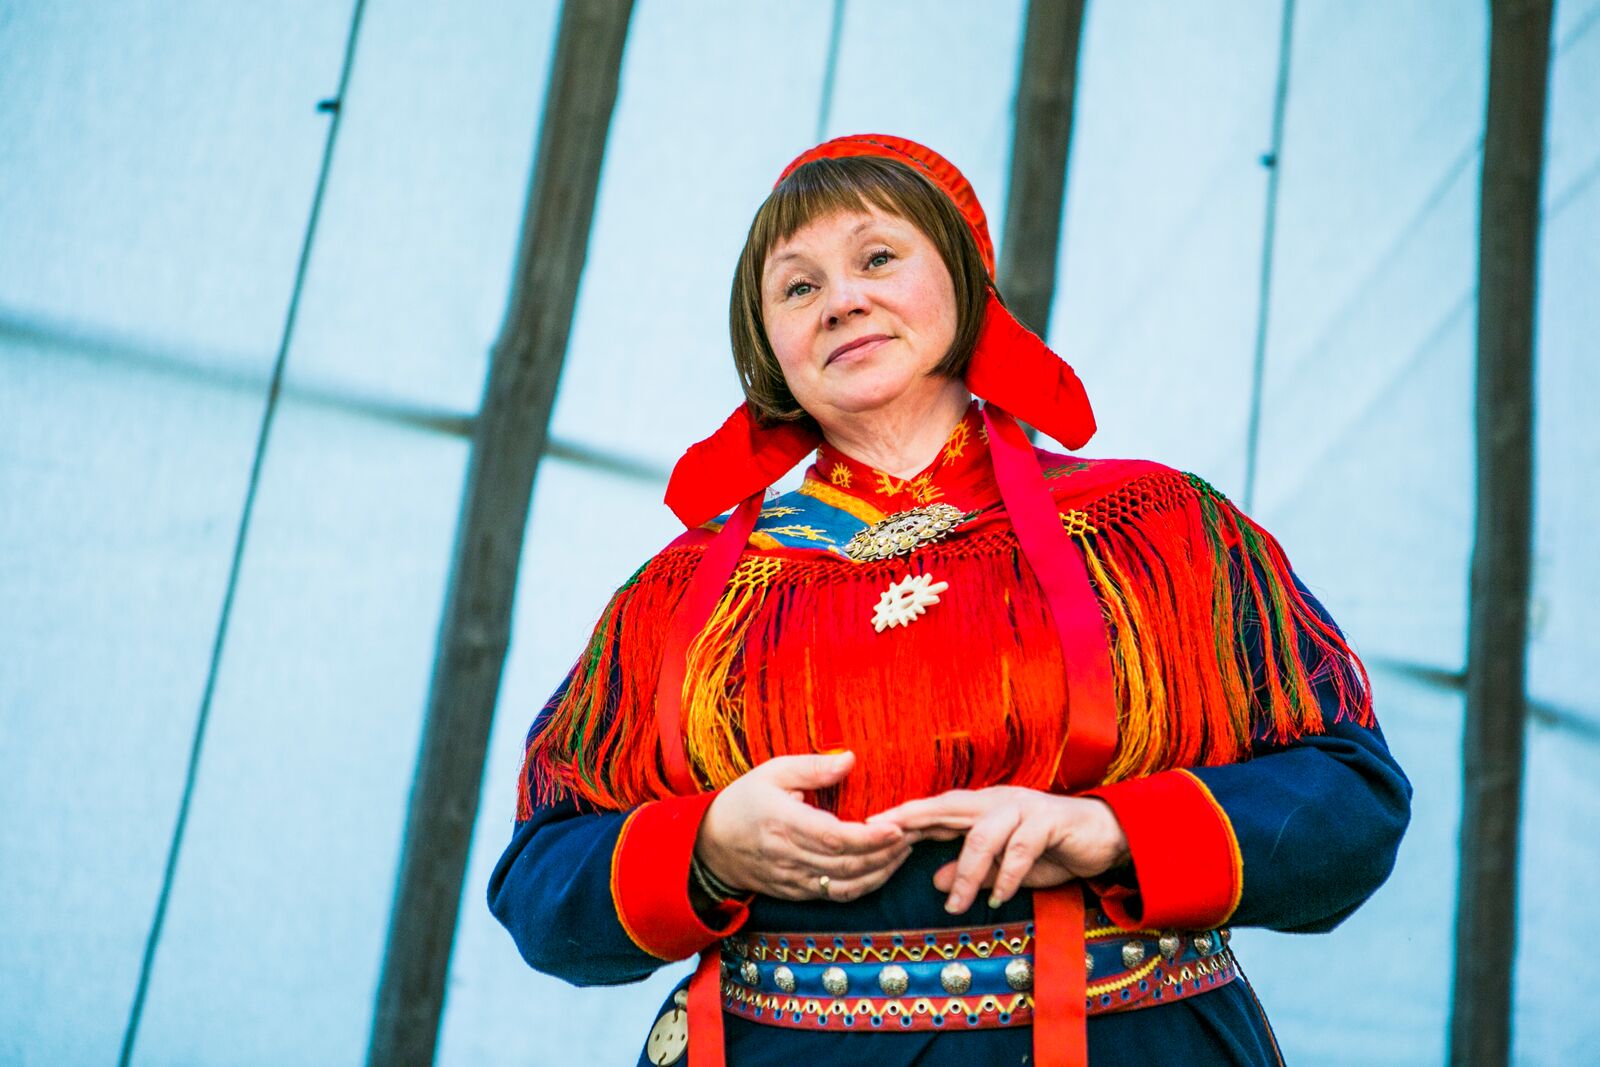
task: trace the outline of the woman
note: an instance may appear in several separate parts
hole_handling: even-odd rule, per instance
[[[735,274],[731,320],[735,359],[748,401],[676,467],[667,500],[690,529],[641,568],[612,598],[584,654],[531,729],[515,833],[489,884],[490,904],[532,966],[581,985],[627,982],[700,952],[696,975],[664,1005],[640,1064],[1020,1064],[1277,1063],[1276,1043],[1227,946],[1229,924],[1326,931],[1348,915],[1386,879],[1409,814],[1410,787],[1377,731],[1362,667],[1273,540],[1200,479],[1143,461],[1077,460],[1031,447],[1013,414],[1076,449],[1094,430],[1078,378],[998,302],[985,215],[959,171],[920,144],[877,135],[836,138],[794,160],[756,216]],[[763,490],[815,448],[800,490],[765,503]]]

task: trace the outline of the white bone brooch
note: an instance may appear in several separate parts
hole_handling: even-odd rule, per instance
[[[917,576],[909,576],[901,581],[892,584],[882,595],[875,609],[872,621],[875,631],[880,632],[890,627],[908,625],[924,614],[928,607],[939,602],[939,594],[948,589],[948,582],[935,582],[931,573]]]

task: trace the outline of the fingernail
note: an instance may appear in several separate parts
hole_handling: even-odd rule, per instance
[[[991,894],[988,900],[988,906],[991,910],[999,908],[1003,902],[998,894]]]
[[[948,898],[945,904],[945,910],[951,914],[958,914],[960,910],[957,906],[956,900],[953,896]]]

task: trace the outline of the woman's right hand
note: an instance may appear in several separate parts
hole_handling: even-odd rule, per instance
[[[806,792],[837,784],[854,766],[853,752],[839,754],[782,756],[765,761],[724,788],[706,811],[697,836],[696,853],[701,863],[730,887],[788,900],[826,899],[851,901],[883,885],[910,853],[911,839],[898,825],[846,822],[806,802]]]

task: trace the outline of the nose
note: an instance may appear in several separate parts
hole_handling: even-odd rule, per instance
[[[823,306],[827,327],[832,328],[838,326],[853,315],[865,314],[868,310],[865,288],[858,279],[846,276],[829,287],[828,298]]]

